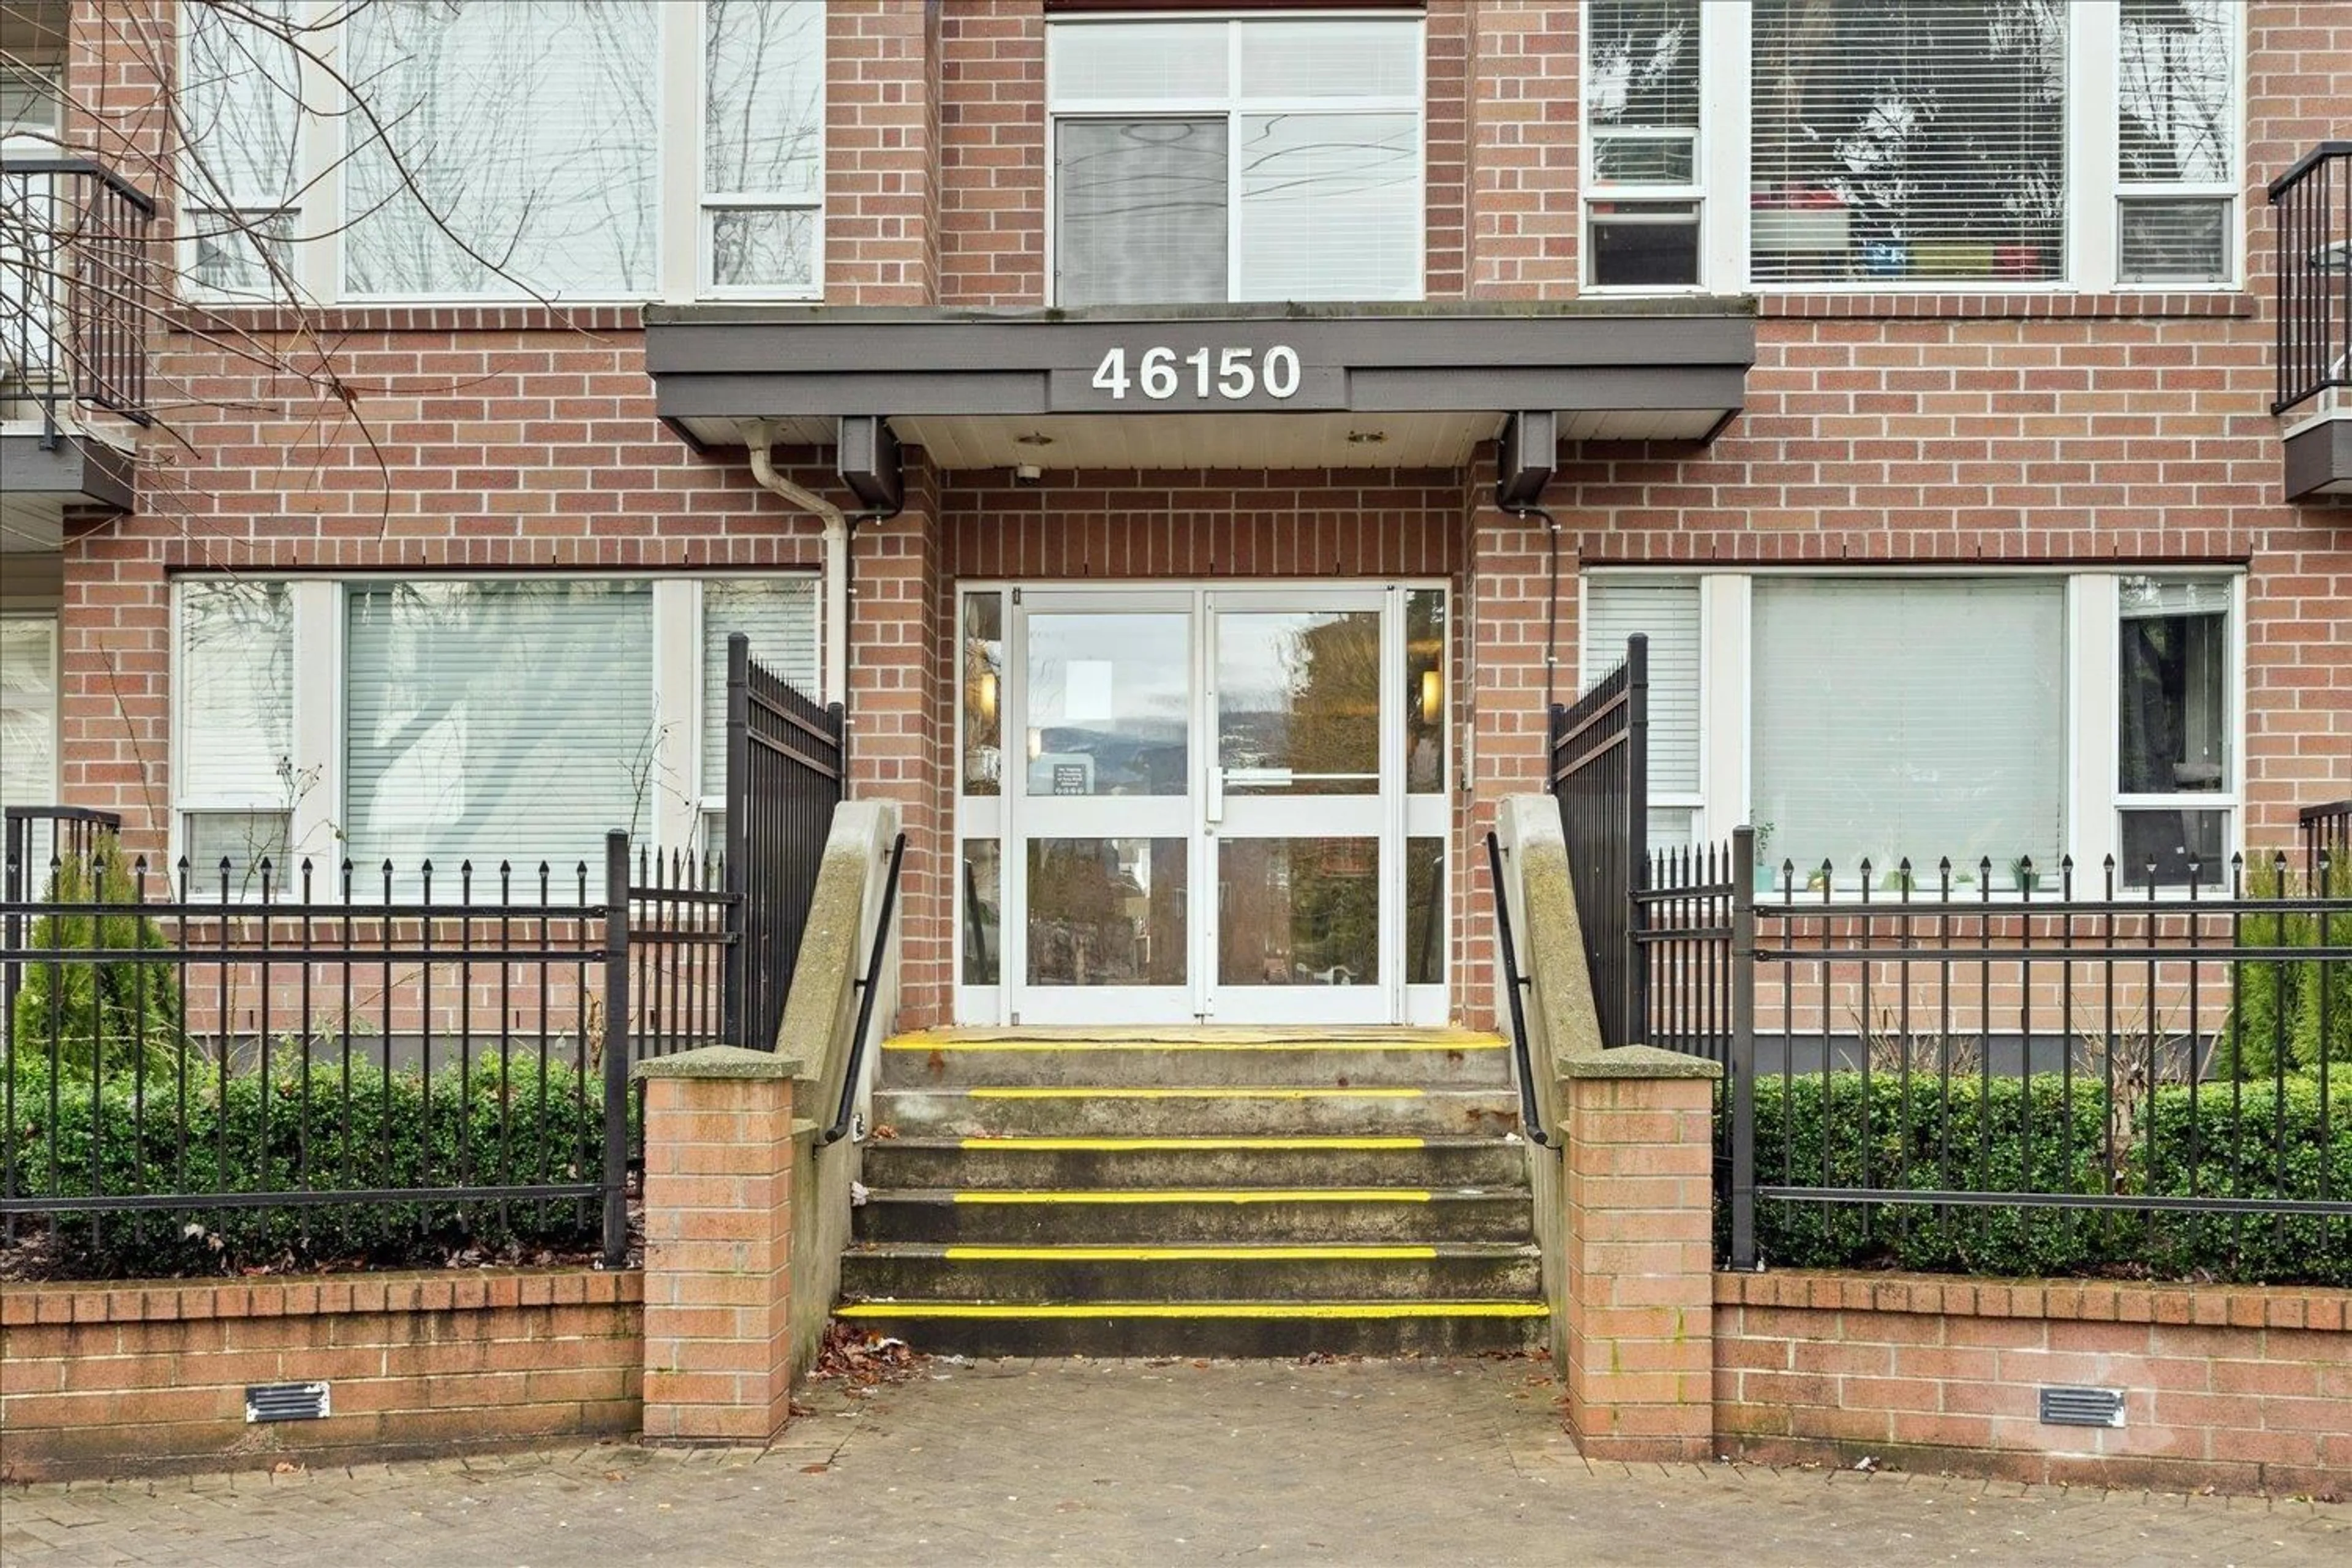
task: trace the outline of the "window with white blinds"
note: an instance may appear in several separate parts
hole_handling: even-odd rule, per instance
[[[1702,110],[1701,41],[1705,20],[1701,0],[1591,0],[1586,11],[1584,110],[1588,125],[1587,265],[1589,280],[1598,287],[1683,287],[1698,283],[1704,177],[1699,160]]]
[[[2062,578],[1874,579],[1760,576],[1753,582],[1750,717],[1751,816],[1760,836],[1769,825],[1771,860],[1793,859],[1801,873],[1828,860],[1844,880],[1866,856],[1880,880],[1905,857],[1922,886],[1932,886],[1940,857],[1975,878],[1986,858],[2002,879],[2021,856],[2052,867],[2063,847],[2066,761],[2065,585]]]
[[[389,858],[404,872],[428,858],[447,877],[467,858],[483,874],[505,859],[533,872],[544,858],[562,875],[584,859],[600,883],[603,837],[609,829],[650,830],[656,777],[652,587],[645,582],[557,581],[429,581],[354,584],[346,588],[345,830],[352,858],[365,866]]]
[[[181,722],[174,746],[174,789],[183,808],[286,807],[292,749],[294,644],[289,586],[283,581],[188,579],[179,585],[177,657]]]
[[[2226,282],[2234,266],[2231,233],[2235,207],[2235,40],[2242,7],[2220,0],[2127,0],[2121,8],[2117,59],[2117,276],[2129,283]]]
[[[1621,577],[1601,575],[1588,580],[1584,611],[1583,667],[1588,684],[1626,659],[1628,637],[1640,632],[1648,637],[1649,720],[1648,777],[1652,797],[1696,796],[1700,788],[1700,602],[1696,578]]]
[[[1048,29],[1048,90],[1054,119],[1055,265],[1057,304],[1420,299],[1423,252],[1422,35],[1417,17],[1351,17],[1319,20],[1085,21]]]
[[[2059,0],[1755,0],[1751,38],[1750,271],[1758,282],[1857,278],[1869,280],[2051,279],[2065,275],[2068,7]]]
[[[659,288],[657,191],[661,132],[658,6],[650,0],[503,0],[497,5],[426,0],[378,0],[348,11],[345,27],[351,79],[369,85],[370,129],[354,126],[343,179],[350,231],[342,250],[346,296],[641,297]]]
[[[726,710],[729,638],[737,632],[747,636],[751,658],[807,695],[820,696],[816,580],[803,579],[717,579],[705,583],[702,598],[701,752],[702,790],[707,797],[723,795],[726,772]]]
[[[58,728],[57,616],[0,616],[0,805],[36,805],[58,802]]]

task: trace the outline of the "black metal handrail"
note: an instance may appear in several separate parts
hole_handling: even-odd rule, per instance
[[[2352,141],[2332,140],[2318,144],[2267,186],[2267,198],[2276,215],[2276,391],[2272,412],[2280,415],[2329,388],[2352,386]]]
[[[894,840],[879,913],[864,974],[855,982],[860,993],[858,1010],[846,1059],[841,1091],[834,1120],[820,1137],[820,1146],[831,1146],[846,1135],[851,1126],[881,968],[887,953],[908,837],[903,831]]]
[[[99,163],[84,157],[0,155],[0,380],[16,380],[18,394],[40,404],[47,428],[58,429],[58,406],[68,399],[118,414],[139,425],[149,424],[146,322],[152,301],[152,226],[157,206],[152,198]]]
[[[1501,848],[1497,836],[1490,830],[1486,841],[1512,1030],[1513,1049],[1522,1122],[1531,1143],[1558,1151],[1560,1147],[1543,1128],[1534,1085],[1532,1059],[1526,1026],[1522,992],[1531,982],[1519,972],[1508,910]]]

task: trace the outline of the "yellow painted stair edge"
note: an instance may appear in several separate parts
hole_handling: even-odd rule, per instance
[[[1277,1319],[1322,1321],[1415,1318],[1489,1318],[1528,1319],[1547,1317],[1549,1310],[1540,1301],[1495,1300],[1447,1301],[1422,1300],[1353,1302],[1169,1302],[1006,1303],[978,1301],[879,1300],[842,1304],[835,1311],[841,1318],[997,1319],[1077,1320],[1097,1319]]]

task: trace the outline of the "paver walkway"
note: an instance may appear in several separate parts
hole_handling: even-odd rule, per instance
[[[1192,1563],[2352,1563],[2352,1506],[2014,1486],[1895,1473],[1585,1464],[1558,1430],[1548,1364],[1509,1361],[1338,1363],[932,1363],[913,1383],[856,1399],[822,1388],[780,1445],[763,1453],[653,1451],[618,1445],[497,1458],[0,1490],[0,1556],[7,1564],[107,1563],[364,1565],[753,1564]]]

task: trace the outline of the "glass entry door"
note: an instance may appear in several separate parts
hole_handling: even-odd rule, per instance
[[[960,792],[961,1022],[1033,1025],[1233,1023],[1372,1024],[1444,1021],[1444,592],[1437,587],[1013,587],[965,594],[965,776]]]
[[[1396,900],[1382,897],[1392,856],[1394,782],[1383,762],[1398,749],[1383,740],[1401,706],[1382,700],[1384,676],[1398,662],[1384,648],[1383,590],[1291,590],[1271,593],[1237,590],[1205,593],[1212,743],[1204,773],[1204,831],[1217,895],[1202,912],[1209,963],[1204,1012],[1219,1022],[1382,1023],[1396,1019],[1389,952]]]
[[[1016,1020],[1025,1024],[1106,1024],[1190,1021],[1197,1010],[1192,911],[1201,874],[1197,824],[1197,627],[1192,593],[1027,590],[1015,595],[1013,618],[1013,735],[1024,738],[1007,769],[1012,821],[1003,957]]]

